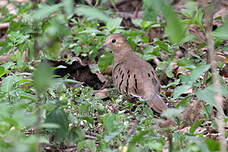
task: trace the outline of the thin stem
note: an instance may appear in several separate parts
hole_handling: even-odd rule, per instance
[[[169,152],[173,152],[173,136],[171,130],[170,131],[169,129],[168,134],[169,148]]]
[[[41,122],[41,109],[40,105],[41,107],[41,101],[42,103],[41,98],[39,93],[37,93],[37,100],[35,110],[36,108],[36,114],[37,120],[35,124],[36,135],[37,137],[36,148],[36,152],[40,152],[40,147],[39,142],[40,136]]]
[[[221,91],[221,85],[219,79],[216,62],[215,57],[216,56],[214,43],[214,39],[212,34],[213,16],[217,7],[219,3],[219,1],[217,0],[214,4],[210,5],[204,5],[206,6],[204,10],[205,12],[205,23],[206,37],[208,45],[209,61],[210,61],[212,74],[213,81],[215,93],[215,97],[216,107],[218,111],[217,114],[217,120],[216,122],[218,126],[219,135],[220,149],[221,152],[226,152],[227,150],[227,145],[225,137],[224,121],[223,104],[223,97]]]
[[[226,145],[227,145],[225,137],[224,121],[223,106],[223,97],[221,93],[221,85],[219,81],[218,73],[216,69],[217,69],[217,67],[215,59],[214,44],[213,37],[211,33],[207,33],[206,35],[208,42],[208,47],[210,59],[212,74],[215,93],[215,100],[217,107],[216,107],[218,111],[217,116],[217,121],[216,121],[218,126],[218,130],[220,134],[219,138],[220,144],[220,148],[221,152],[226,152]]]

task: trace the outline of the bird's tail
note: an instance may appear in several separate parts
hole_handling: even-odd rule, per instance
[[[147,103],[152,109],[159,113],[161,113],[167,109],[168,109],[168,107],[163,100],[158,94],[154,94],[154,95],[150,97],[149,101]]]

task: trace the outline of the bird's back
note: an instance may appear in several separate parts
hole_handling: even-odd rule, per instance
[[[132,95],[141,97],[142,98],[149,98],[150,94],[159,93],[160,85],[159,79],[157,77],[152,66],[148,63],[135,54],[128,57],[120,63],[114,64],[113,73],[113,77],[114,85],[117,89],[118,87],[119,92],[126,94],[130,96]]]

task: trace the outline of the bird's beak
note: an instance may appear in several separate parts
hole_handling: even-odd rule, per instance
[[[104,50],[104,49],[108,46],[104,45],[102,46],[97,50],[100,51]]]

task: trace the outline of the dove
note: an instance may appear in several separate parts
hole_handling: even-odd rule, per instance
[[[118,92],[127,96],[127,97],[140,99],[147,100],[147,104],[155,111],[158,113],[162,113],[164,111],[168,108],[167,106],[159,94],[160,90],[160,82],[157,76],[153,67],[147,62],[139,57],[132,49],[127,40],[123,35],[118,33],[119,34],[113,34],[107,37],[103,46],[98,49],[100,50],[109,49],[113,53],[114,57],[114,61],[112,71],[112,77],[114,86],[118,91]]]

